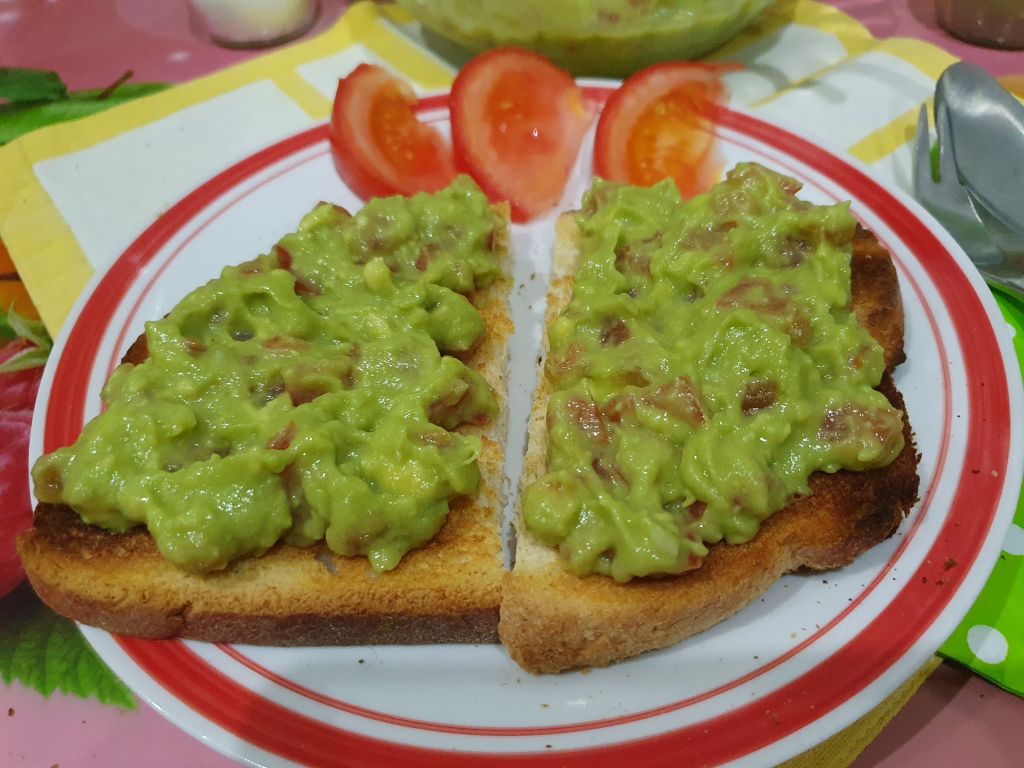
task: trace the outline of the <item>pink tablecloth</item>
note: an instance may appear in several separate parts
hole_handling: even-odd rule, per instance
[[[936,23],[933,0],[827,0],[829,4],[856,18],[864,24],[873,35],[880,38],[891,37],[911,37],[931,43],[944,49],[956,57],[978,64],[997,77],[1008,75],[1024,77],[1024,52],[983,48],[952,38]]]
[[[222,49],[203,39],[183,0],[91,0],[87,2],[67,0],[0,0],[0,66],[34,67],[58,71],[72,89],[100,87],[113,81],[129,68],[135,72],[135,79],[180,82],[228,66],[260,52]],[[995,75],[1024,75],[1024,52],[984,49],[950,38],[935,22],[932,0],[832,0],[831,4],[859,20],[877,37],[910,36],[939,45],[958,57],[978,63]],[[320,0],[321,14],[310,35],[328,27],[342,13],[346,0]]]
[[[128,69],[132,70],[136,81],[186,81],[260,54],[259,50],[244,51],[221,48],[209,42],[183,0],[0,0],[0,66],[30,67],[57,71],[72,90],[101,87],[114,81]],[[307,36],[312,36],[332,25],[347,4],[345,0],[320,0],[320,16]]]
[[[237,62],[259,53],[221,49],[202,38],[184,3],[165,0],[47,0],[0,0],[0,65],[56,69],[72,89],[102,87],[131,69],[141,81],[184,81]],[[0,718],[0,765],[127,766],[221,768],[232,763],[183,733],[144,705],[132,713],[56,695],[47,700],[16,685],[1,690],[8,716]],[[854,765],[858,768],[904,768],[971,765],[999,768],[1024,765],[1024,744],[1018,731],[1024,720],[1024,702],[948,664],[942,666]],[[910,36],[938,44],[957,56],[979,63],[995,75],[1024,75],[1024,53],[986,50],[955,41],[935,24],[931,0],[833,0],[835,6],[862,21],[875,36]],[[321,15],[310,35],[330,25],[343,10],[345,0],[321,0]]]

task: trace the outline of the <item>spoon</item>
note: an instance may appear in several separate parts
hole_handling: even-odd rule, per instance
[[[988,210],[970,190],[965,187],[970,205],[998,250],[994,258],[989,254],[981,258],[972,255],[972,260],[982,273],[988,283],[1011,291],[1020,299],[1024,299],[1024,230],[1015,230],[1008,227]]]
[[[978,213],[983,222],[995,220],[1005,225],[1000,231],[1017,232],[1016,241],[1024,240],[1024,107],[981,68],[962,61],[947,68],[940,78],[936,90],[936,106],[941,105],[948,113],[948,123],[958,176],[976,205],[985,208],[990,216]]]

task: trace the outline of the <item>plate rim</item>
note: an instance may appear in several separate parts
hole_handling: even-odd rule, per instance
[[[988,570],[998,555],[1001,538],[993,535],[993,531],[1011,520],[1015,498],[1008,501],[1015,494],[1007,491],[1008,479],[1020,475],[1022,461],[1018,450],[1021,439],[1020,428],[1016,423],[1021,411],[1021,388],[1019,374],[1014,387],[1014,376],[1017,372],[1016,361],[1009,346],[1008,333],[993,321],[1001,316],[994,301],[976,271],[964,269],[970,263],[948,235],[908,196],[900,190],[885,189],[862,163],[813,136],[775,119],[768,121],[746,110],[730,107],[727,111],[768,126],[773,130],[791,134],[806,143],[817,147],[827,156],[849,166],[891,196],[939,242],[973,290],[973,298],[979,299],[985,311],[986,330],[991,330],[1006,374],[1008,412],[1010,416],[1009,423],[1007,472],[985,539],[967,573],[961,581],[953,597],[947,600],[934,621],[929,624],[901,655],[892,660],[886,669],[844,701],[834,706],[825,716],[831,717],[848,710],[853,701],[864,697],[865,692],[878,685],[883,679],[898,678],[882,686],[885,690],[882,698],[893,690],[933,652],[966,612],[985,582]],[[42,382],[47,397],[38,399],[34,415],[30,457],[39,456],[42,438],[37,435],[37,424],[46,424],[45,406],[49,404],[54,379],[61,361],[65,358],[66,343],[80,319],[82,313],[98,287],[115,266],[120,264],[135,247],[138,240],[120,256],[95,274],[75,305],[58,338]],[[282,158],[294,151],[289,148],[305,136],[324,132],[324,124],[319,124],[311,128],[297,132],[245,158],[203,184],[199,185],[164,214],[140,236],[140,240],[155,227],[166,221],[176,206],[196,192],[221,179],[227,178],[258,156],[280,152]],[[780,739],[771,742],[746,756],[763,755],[788,743],[815,743],[828,736],[813,737],[808,741],[799,738],[824,718],[816,718],[808,723],[790,731]],[[447,99],[447,91],[424,97],[421,101],[421,108],[436,108]],[[943,632],[936,625],[941,623],[944,616],[950,616],[950,605],[964,603],[963,611],[955,618],[948,618],[948,631]],[[616,80],[581,80],[581,84],[596,83],[595,88],[612,90]],[[875,705],[878,701],[864,705],[862,712],[854,712],[844,719],[851,722]],[[554,752],[563,759],[588,750],[567,750]],[[466,751],[466,756],[482,759],[491,755]],[[924,639],[928,637],[932,651],[921,650]],[[606,745],[595,748],[603,755],[614,745]],[[170,717],[169,713],[156,702],[150,701],[164,714]],[[772,759],[783,759],[790,754],[791,749]],[[185,728],[193,735],[211,743],[190,728]],[[983,558],[988,560],[988,567],[978,568]],[[834,734],[845,725],[841,724],[829,731]],[[239,753],[224,751],[230,756],[239,757]],[[402,745],[420,751],[425,748]],[[232,185],[228,185],[219,195],[230,189]],[[918,658],[919,664],[913,664],[913,658]],[[980,570],[985,571],[981,576],[976,575]],[[778,146],[771,142],[765,142],[770,146]],[[937,641],[931,638],[941,634]],[[963,595],[971,593],[969,600]],[[797,677],[807,674],[807,669]]]

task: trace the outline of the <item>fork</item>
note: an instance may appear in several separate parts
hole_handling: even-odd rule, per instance
[[[931,158],[931,146],[926,105],[922,105],[918,119],[913,160],[913,180],[915,197],[947,230],[962,247],[990,286],[1012,292],[1019,298],[1024,298],[1024,259],[1018,254],[1003,252],[983,222],[996,228],[998,224],[979,201],[972,199],[968,191],[959,181],[953,150],[948,108],[941,98],[941,88],[936,91],[934,110],[938,149],[938,179],[933,176]],[[997,228],[997,239],[1007,234]]]

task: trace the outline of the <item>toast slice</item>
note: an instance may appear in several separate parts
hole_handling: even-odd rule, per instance
[[[276,645],[326,645],[496,642],[503,564],[501,530],[507,351],[512,326],[506,301],[512,284],[504,268],[508,247],[507,228],[501,229],[494,247],[503,273],[491,285],[468,295],[485,320],[486,333],[462,361],[483,375],[496,397],[499,415],[483,426],[464,425],[459,432],[480,436],[484,447],[479,457],[480,485],[477,495],[454,499],[443,527],[429,544],[406,554],[394,570],[376,574],[365,557],[342,557],[321,543],[301,549],[280,542],[262,555],[238,560],[223,570],[199,576],[179,569],[163,558],[143,525],[119,534],[85,523],[67,506],[42,504],[35,511],[34,526],[19,537],[18,550],[32,587],[53,610],[74,620],[113,632],[147,638],[181,637],[216,642]],[[126,354],[127,362],[138,362],[146,356],[144,336]],[[507,221],[507,206],[495,209]]]
[[[713,544],[701,568],[678,576],[634,579],[623,585],[603,575],[576,576],[563,569],[556,551],[537,540],[516,517],[515,524],[517,538],[513,571],[505,575],[499,634],[514,660],[533,673],[554,673],[573,668],[603,666],[655,649],[664,648],[722,621],[761,595],[783,574],[803,568],[818,570],[844,566],[871,547],[892,535],[918,496],[917,454],[901,397],[891,378],[892,369],[903,360],[903,314],[896,274],[890,256],[871,233],[858,227],[852,254],[852,306],[859,321],[884,349],[885,373],[879,389],[903,415],[904,448],[895,460],[884,468],[861,472],[817,473],[810,478],[811,494],[797,497],[762,524],[759,532],[748,544]],[[565,214],[558,222],[545,324],[548,328],[570,302],[579,255],[579,229],[572,217]],[[546,335],[528,431],[528,442],[520,491],[546,472],[547,442],[546,414],[553,387],[544,372],[548,350]]]

